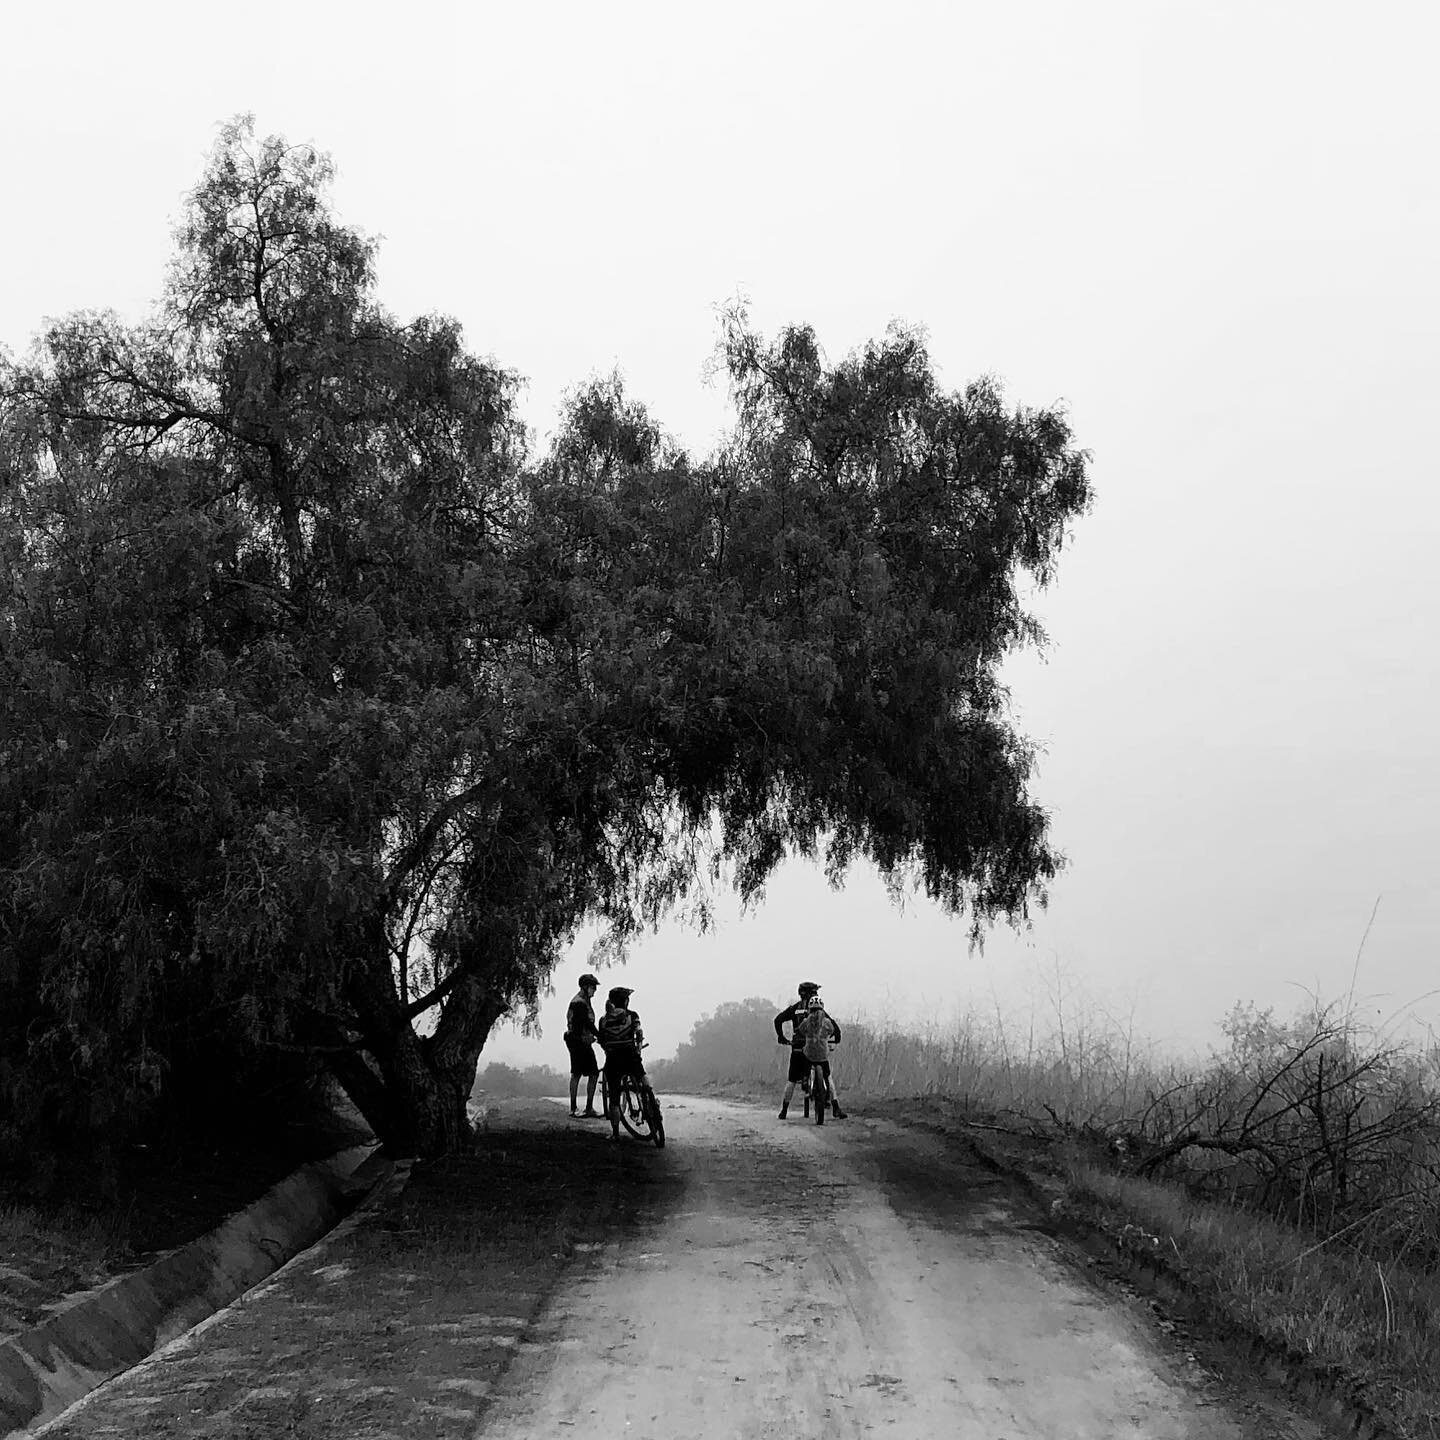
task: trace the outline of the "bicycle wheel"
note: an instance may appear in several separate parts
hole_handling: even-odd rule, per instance
[[[800,1083],[803,1097],[803,1118],[808,1118],[810,1114],[812,1087],[812,1072],[807,1070]]]
[[[815,1117],[817,1125],[823,1125],[825,1118],[825,1112],[828,1101],[827,1085],[823,1074],[816,1070],[812,1084],[812,1098],[815,1110]]]
[[[651,1137],[644,1099],[634,1076],[626,1075],[621,1080],[619,1094],[619,1115],[621,1123],[630,1134],[639,1140],[647,1140]]]
[[[660,1104],[652,1089],[647,1086],[645,1093],[651,1135],[658,1150],[664,1148],[665,1140],[662,1114]]]

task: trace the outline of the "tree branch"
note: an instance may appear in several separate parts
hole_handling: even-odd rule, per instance
[[[420,829],[410,843],[402,849],[380,888],[378,907],[387,911],[400,885],[421,862],[445,825],[468,806],[495,788],[496,782],[492,777],[469,786],[441,804]]]

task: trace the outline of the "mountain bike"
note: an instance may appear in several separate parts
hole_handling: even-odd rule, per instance
[[[621,1077],[618,1105],[620,1123],[630,1134],[641,1141],[653,1140],[657,1148],[664,1148],[665,1141],[662,1112],[659,1101],[648,1081],[627,1073]],[[604,1112],[609,1115],[609,1083],[602,1069],[602,1092],[604,1096]]]
[[[817,1124],[823,1124],[827,1106],[833,1110],[834,1103],[831,1082],[817,1072],[815,1062],[809,1062],[806,1074],[800,1082],[804,1098],[803,1115],[808,1119],[813,1101],[815,1107]],[[833,1052],[835,1041],[830,1045]]]

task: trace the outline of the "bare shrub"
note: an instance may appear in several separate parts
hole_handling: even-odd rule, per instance
[[[1236,1005],[1222,1027],[1229,1043],[1199,1075],[1152,1095],[1135,1128],[1141,1145],[1136,1168],[1145,1175],[1171,1169],[1194,1188],[1328,1236],[1433,1264],[1440,1258],[1433,1217],[1440,1175],[1440,1089],[1433,1059],[1359,1026],[1351,1012],[1317,1002],[1289,1022],[1276,1021],[1273,1011]]]

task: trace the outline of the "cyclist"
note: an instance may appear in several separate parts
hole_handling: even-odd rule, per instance
[[[811,1094],[818,1101],[822,1088],[829,1095],[831,1106],[834,1111],[834,1090],[830,1075],[829,1053],[832,1045],[839,1042],[840,1028],[826,1012],[819,994],[810,996],[805,1014],[794,1026],[795,1035],[801,1040],[803,1053],[811,1069]],[[817,1119],[823,1120],[823,1109],[817,1111]],[[839,1112],[839,1118],[844,1118],[843,1112]]]
[[[805,1058],[803,1038],[800,1034],[800,1022],[807,1013],[810,1001],[818,998],[820,984],[806,980],[798,985],[797,990],[800,998],[774,1017],[774,1027],[778,1043],[790,1045],[791,1051],[786,1084],[778,1117],[783,1120],[788,1117],[788,1107],[796,1084],[804,1080],[810,1071],[810,1062]],[[838,1104],[832,1083],[831,1090],[832,1111],[836,1119],[845,1119],[845,1113]],[[840,1027],[831,1019],[834,1032],[831,1043],[838,1043],[840,1039]],[[786,1023],[791,1023],[791,1035],[787,1040],[783,1028]]]
[[[608,991],[605,1012],[598,1024],[598,1039],[605,1056],[604,1072],[607,1090],[608,1112],[613,1140],[619,1141],[620,1117],[620,1082],[626,1074],[634,1076],[643,1087],[649,1082],[639,1053],[645,1041],[639,1015],[628,1007],[633,990],[629,987],[617,986]]]
[[[570,1115],[579,1118],[600,1118],[593,1105],[599,1070],[593,1047],[597,1032],[593,998],[598,989],[598,979],[588,972],[579,978],[577,994],[569,1004],[566,1017],[565,1043],[570,1056]],[[587,1079],[586,1107],[582,1116],[577,1109],[579,1079],[583,1076]]]

